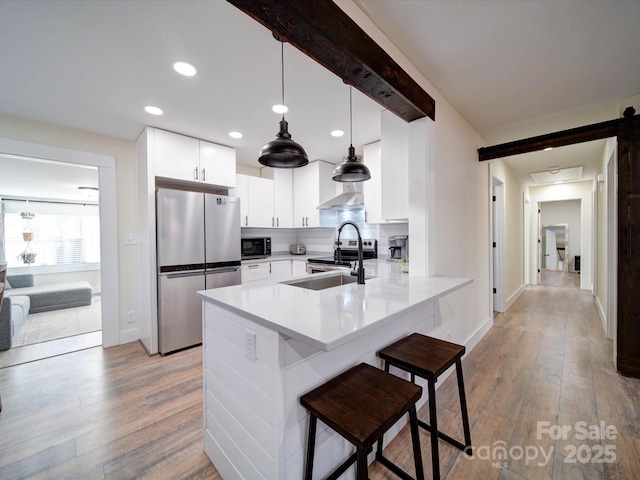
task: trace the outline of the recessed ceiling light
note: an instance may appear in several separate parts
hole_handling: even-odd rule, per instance
[[[548,148],[544,148],[543,151],[548,151],[553,150],[553,147],[546,147]]]
[[[273,105],[272,109],[275,113],[279,113],[280,114],[288,112],[288,107],[285,105],[279,104],[275,104],[277,105]]]
[[[147,113],[154,115],[161,115],[164,113],[163,110],[158,107],[154,106],[145,106],[144,109]]]
[[[333,137],[342,137],[344,135],[344,131],[340,130],[334,130],[330,132]]]
[[[243,135],[241,132],[233,131],[231,133],[230,131],[228,135],[233,138],[238,139],[243,137]]]
[[[179,61],[180,62],[175,62],[173,65],[174,70],[180,74],[185,76],[189,76],[190,77],[195,75],[197,71],[195,67],[192,65],[188,63]]]

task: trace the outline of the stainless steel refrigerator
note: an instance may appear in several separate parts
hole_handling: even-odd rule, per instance
[[[205,193],[167,189],[158,189],[156,193],[156,226],[158,278],[158,346],[161,355],[202,343],[202,303],[195,293],[200,290],[241,284],[240,252],[241,248],[240,198]]]

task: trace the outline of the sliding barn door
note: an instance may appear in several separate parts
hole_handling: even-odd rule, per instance
[[[618,289],[617,368],[621,373],[640,378],[640,120],[634,116],[635,111],[631,107],[624,110],[625,121],[618,133],[618,240]]]

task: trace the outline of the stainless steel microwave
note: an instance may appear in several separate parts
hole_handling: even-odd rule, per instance
[[[253,237],[251,238],[241,238],[241,257],[246,259],[251,258],[257,258],[266,257],[271,255],[271,237]]]

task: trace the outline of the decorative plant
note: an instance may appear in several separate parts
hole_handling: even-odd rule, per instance
[[[23,263],[27,264],[31,264],[35,262],[35,259],[37,254],[32,252],[27,251],[25,250],[18,255],[17,258],[23,261]]]

